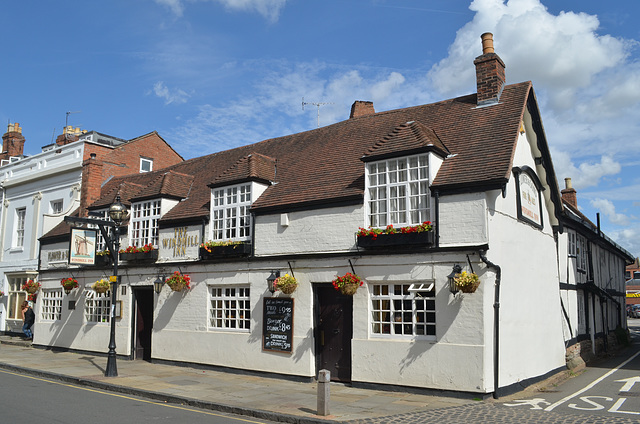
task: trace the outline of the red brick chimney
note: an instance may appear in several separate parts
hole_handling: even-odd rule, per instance
[[[63,134],[56,137],[56,144],[59,146],[63,146],[70,143],[77,141],[79,139],[78,135],[82,134],[80,128],[75,128],[75,130],[72,126],[68,126],[63,129]]]
[[[565,189],[561,190],[562,199],[577,209],[577,199],[576,190],[572,186],[571,178],[565,178]]]
[[[375,114],[374,105],[373,107],[373,102],[369,101],[355,101],[352,105],[350,115],[350,119],[353,118],[368,115]]]
[[[477,87],[477,104],[480,106],[498,102],[506,81],[505,74],[505,65],[499,56],[495,53],[493,43],[493,33],[485,33],[481,35],[483,50],[483,54],[475,59]]]
[[[3,143],[2,152],[0,152],[0,159],[8,159],[12,156],[17,157],[22,156],[24,152],[24,147],[25,139],[22,133],[22,129],[18,123],[10,124],[9,122],[7,132],[2,137]]]
[[[99,198],[101,193],[101,186],[103,178],[102,174],[103,162],[97,159],[95,153],[91,153],[90,158],[83,161],[82,170],[80,208],[80,217],[84,217],[88,216],[87,207]]]

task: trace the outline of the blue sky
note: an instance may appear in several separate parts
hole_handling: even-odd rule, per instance
[[[571,176],[582,212],[595,222],[599,211],[603,231],[636,256],[640,256],[640,217],[639,204],[640,120],[639,3],[635,1],[545,0],[180,0],[41,1],[4,0],[0,36],[2,51],[0,121],[20,123],[27,141],[24,153],[35,154],[61,132],[69,110],[69,124],[127,139],[157,130],[185,159],[316,127],[316,106],[301,107],[302,97],[309,103],[329,103],[320,107],[320,126],[347,119],[353,100],[372,100],[377,111],[428,103],[475,91],[473,58],[481,54],[480,33],[493,31],[496,51],[505,62],[508,83],[533,80],[559,183]]]

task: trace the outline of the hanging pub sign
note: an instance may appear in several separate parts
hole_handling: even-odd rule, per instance
[[[264,298],[263,319],[263,350],[275,351],[288,353],[292,353],[294,299],[277,297],[275,298]]]
[[[533,170],[527,166],[521,168],[515,167],[513,170],[516,178],[517,196],[517,207],[518,219],[529,223],[538,228],[543,228],[542,213],[542,201],[541,194],[542,186],[539,180]]]
[[[97,230],[91,229],[71,228],[71,234],[69,252],[69,264],[82,265],[95,265],[95,259]]]

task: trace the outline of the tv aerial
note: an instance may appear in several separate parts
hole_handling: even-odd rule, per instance
[[[335,104],[332,102],[306,102],[304,101],[304,97],[302,97],[302,109],[304,112],[305,105],[312,105],[317,107],[317,126],[319,129],[319,116],[320,106],[332,104]]]

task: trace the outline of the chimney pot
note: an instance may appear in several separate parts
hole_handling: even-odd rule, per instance
[[[493,34],[489,32],[487,32],[481,35],[481,37],[483,50],[483,54],[494,53],[495,53],[493,42]]]
[[[577,192],[572,186],[571,178],[565,178],[565,186],[566,188],[561,191],[561,195],[563,200],[571,205],[577,209]]]

